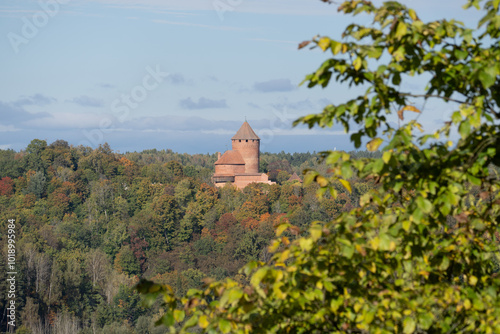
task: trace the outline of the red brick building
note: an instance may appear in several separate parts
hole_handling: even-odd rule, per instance
[[[229,182],[241,189],[253,182],[273,184],[274,182],[269,181],[267,175],[263,173],[259,173],[260,140],[246,120],[236,134],[231,138],[232,142],[232,150],[227,151],[221,156],[219,152],[219,157],[215,164],[215,173],[212,178],[213,182],[217,187],[221,187]]]

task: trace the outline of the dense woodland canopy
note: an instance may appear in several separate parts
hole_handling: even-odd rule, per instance
[[[62,139],[49,144],[43,140],[35,139],[22,151],[0,150],[0,239],[5,240],[7,219],[16,219],[18,333],[165,333],[166,328],[153,328],[154,320],[160,317],[158,308],[145,309],[133,287],[141,277],[171,285],[179,297],[190,289],[201,287],[205,278],[245,280],[237,271],[250,260],[269,260],[268,246],[275,233],[275,226],[281,222],[289,222],[303,230],[314,220],[326,221],[355,206],[361,196],[374,186],[374,180],[356,180],[353,184],[354,191],[350,193],[338,185],[341,194],[335,199],[328,197],[320,200],[316,197],[317,185],[303,186],[298,182],[287,181],[294,171],[301,176],[303,169],[314,168],[326,172],[325,164],[319,163],[317,153],[261,153],[261,171],[268,173],[276,185],[253,184],[241,191],[229,186],[217,190],[210,182],[217,154],[180,154],[167,150],[151,150],[121,154],[115,153],[106,143],[96,149],[70,146]],[[2,241],[0,261],[3,268],[6,260],[6,243]],[[4,270],[0,274],[1,292],[5,291],[6,278]],[[379,154],[360,151],[352,154],[362,156]],[[1,297],[0,308],[5,309],[6,298]],[[5,328],[6,320],[3,316],[1,326]]]

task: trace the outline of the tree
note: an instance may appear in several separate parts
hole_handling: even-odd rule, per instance
[[[179,300],[167,288],[144,280],[138,288],[152,299],[162,293],[168,309],[161,322],[174,329],[174,322],[180,322],[183,332],[196,325],[202,332],[243,333],[395,333],[500,333],[500,278],[497,274],[500,209],[499,178],[492,172],[491,163],[500,166],[499,137],[500,99],[500,0],[467,0],[466,8],[482,6],[483,14],[477,29],[470,29],[455,20],[423,22],[414,11],[395,1],[377,5],[365,0],[343,1],[338,9],[345,14],[363,14],[373,17],[373,23],[367,26],[354,23],[345,28],[342,41],[320,36],[299,46],[311,45],[333,55],[316,71],[305,78],[309,87],[327,86],[332,78],[339,82],[366,88],[366,92],[343,103],[326,106],[322,113],[304,116],[295,122],[324,127],[339,123],[349,132],[353,124],[357,126],[350,139],[358,149],[364,141],[369,151],[376,151],[384,142],[383,155],[352,160],[348,152],[330,151],[321,153],[331,172],[328,176],[312,171],[305,176],[305,183],[317,182],[319,196],[328,191],[336,198],[338,191],[333,184],[340,182],[350,193],[352,177],[376,179],[378,186],[362,196],[357,207],[342,213],[330,223],[311,225],[308,234],[291,242],[283,233],[290,226],[284,223],[277,228],[278,237],[269,248],[275,253],[269,263],[251,262],[242,269],[251,283],[244,285],[231,280],[210,283],[202,290],[191,291]],[[447,102],[456,110],[440,129],[432,133],[416,134],[423,127],[414,119],[408,120],[408,112],[424,113],[414,105],[431,99]],[[418,76],[428,84],[422,92],[406,92],[403,85],[413,76]],[[399,117],[400,126],[394,129],[390,114]],[[477,197],[470,190],[472,185],[481,188]],[[453,143],[453,133],[458,133],[458,139]],[[184,309],[175,308],[183,305],[190,305]]]
[[[42,196],[44,194],[47,182],[46,183],[46,178],[43,172],[39,171],[38,172],[31,174],[31,175],[28,180],[27,188],[25,190],[26,193],[30,193],[35,195],[37,199],[40,199]]]
[[[85,259],[88,276],[90,277],[94,289],[97,283],[98,284],[106,279],[108,275],[110,269],[108,257],[105,253],[98,249],[91,249],[87,254]]]
[[[0,179],[0,196],[10,196],[13,194],[14,190],[14,184],[13,180],[9,177],[2,177],[4,178]]]
[[[45,140],[35,139],[27,146],[26,151],[27,155],[26,156],[26,161],[27,169],[31,169],[38,172],[39,171],[45,172],[47,166],[47,162],[43,158],[43,154],[47,147],[47,143]]]
[[[125,273],[131,275],[135,275],[140,273],[140,264],[134,254],[129,245],[124,245],[121,249],[119,253],[117,254],[114,262],[114,266],[116,270],[120,273]]]

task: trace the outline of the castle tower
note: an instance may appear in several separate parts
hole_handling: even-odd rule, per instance
[[[232,138],[232,150],[238,151],[245,162],[245,173],[259,173],[260,144],[260,139],[255,133],[248,123],[249,122],[245,121],[238,131]]]

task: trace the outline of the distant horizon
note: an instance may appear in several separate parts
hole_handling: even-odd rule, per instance
[[[133,150],[123,151],[116,149],[109,142],[105,142],[99,145],[108,144],[113,153],[121,154],[136,153],[142,153],[148,151],[155,150],[159,152],[164,151],[166,152],[170,150],[172,153],[181,154],[186,154],[193,155],[197,154],[208,155],[213,155],[219,153],[217,152],[223,153],[231,148],[229,148],[222,150],[210,152],[186,152],[178,151],[168,147],[156,148],[158,147],[146,148],[139,150]],[[317,154],[320,152],[325,150],[294,151],[288,151],[284,150],[278,151],[263,151],[261,148],[260,153],[263,154],[277,154],[281,153],[290,154]],[[97,149],[99,147],[94,147],[82,145],[76,145],[72,143],[67,141],[63,138],[58,138],[52,141],[48,141],[42,138],[34,138],[31,140],[41,140],[46,141],[48,147],[49,146],[56,141],[61,140],[67,142],[69,146],[73,148],[77,148],[81,146],[85,147],[89,147],[93,149]],[[333,150],[349,152],[354,152],[367,151],[364,147],[359,149],[352,149],[348,150],[344,149],[338,149],[336,146],[328,150]],[[17,153],[25,152],[26,147],[27,147],[31,141],[24,147],[19,149],[7,148],[0,148],[0,150],[11,150]]]

